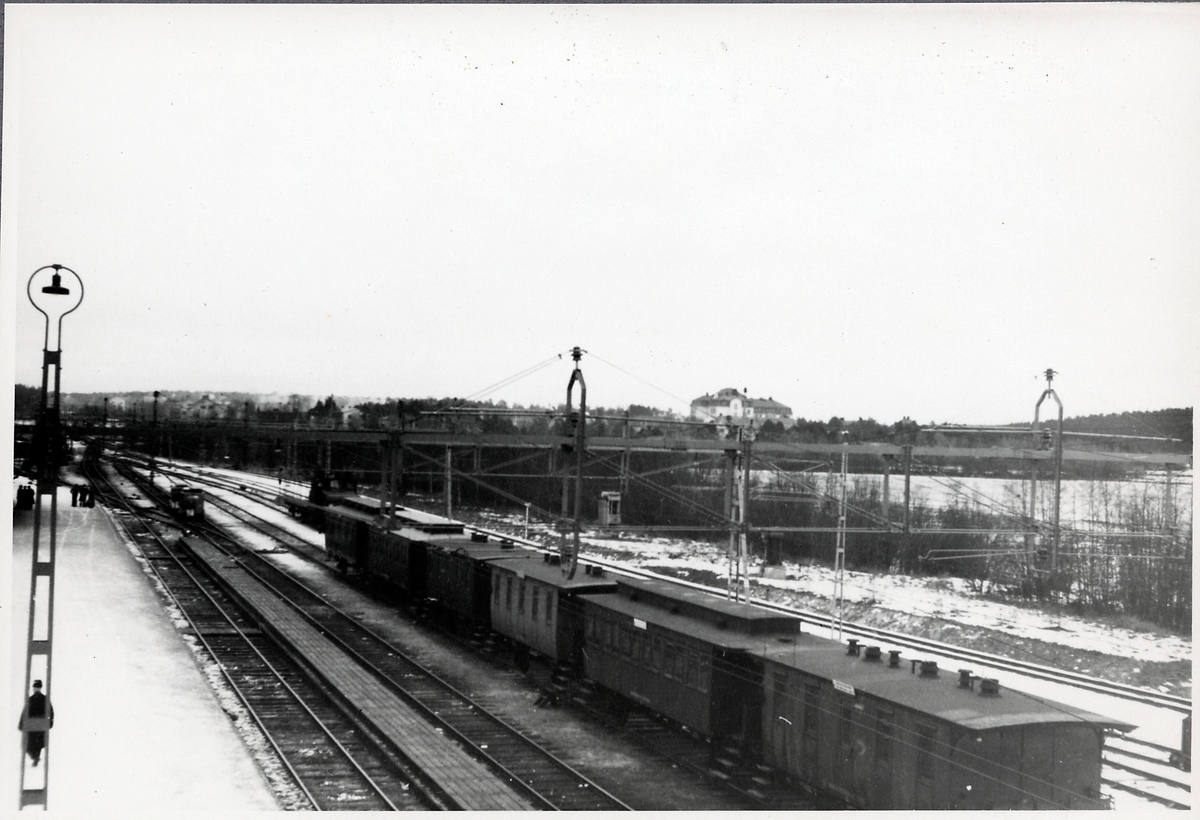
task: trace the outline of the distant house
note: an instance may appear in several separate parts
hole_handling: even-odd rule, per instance
[[[181,409],[181,414],[185,419],[204,420],[213,420],[226,418],[230,402],[221,397],[210,394],[205,394],[197,400],[185,403]]]
[[[720,421],[728,417],[735,420],[782,421],[790,419],[792,412],[791,408],[770,398],[751,399],[743,393],[731,388],[720,389],[716,394],[707,394],[691,401],[691,419],[703,421]]]

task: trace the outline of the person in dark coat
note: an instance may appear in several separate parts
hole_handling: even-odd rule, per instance
[[[78,504],[80,493],[80,487],[77,485],[71,485],[70,490],[72,508],[78,506]]]
[[[53,727],[54,717],[54,711],[46,696],[42,691],[42,680],[35,680],[33,684],[33,692],[28,698],[26,706],[22,713],[19,723],[18,728],[25,733],[25,748],[32,761],[32,766],[38,766],[46,741],[46,731],[40,730],[27,731],[30,719],[49,717],[49,726]]]
[[[94,507],[93,493],[91,485],[82,485],[80,489],[80,506],[90,507]]]

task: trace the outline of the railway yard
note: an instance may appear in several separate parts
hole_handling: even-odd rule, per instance
[[[339,572],[325,534],[288,515],[284,499],[304,499],[307,487],[257,475],[160,462],[152,478],[146,461],[132,456],[89,465],[86,472],[109,516],[153,580],[179,632],[238,728],[279,807],[288,809],[651,810],[837,809],[863,806],[863,797],[843,787],[837,765],[826,784],[817,773],[806,779],[781,749],[760,753],[708,731],[689,728],[655,702],[645,705],[577,674],[491,631],[450,619],[419,595],[399,602],[360,572]],[[1180,722],[1190,711],[1190,687],[1149,689],[1003,655],[1010,639],[981,640],[985,630],[922,636],[930,625],[907,620],[908,634],[891,631],[863,605],[842,625],[847,646],[884,646],[907,665],[972,684],[999,680],[1006,698],[1031,697],[1040,703],[1071,704],[1078,719],[1104,726],[1102,783],[1083,807],[1190,807],[1189,776],[1179,770]],[[803,608],[805,598],[766,587],[754,617],[799,618],[799,633],[835,634],[829,618]],[[584,539],[587,576],[655,578],[627,555],[614,556]],[[173,489],[185,485],[203,490],[199,514],[169,515]],[[471,539],[526,553],[516,539],[479,523],[463,530]],[[1027,778],[1021,788],[1047,802],[1075,805],[1069,791],[1038,791]],[[431,532],[451,522],[414,511],[410,516]],[[716,654],[711,686],[719,686]],[[843,721],[868,722],[843,711]],[[682,591],[700,587],[677,579]]]

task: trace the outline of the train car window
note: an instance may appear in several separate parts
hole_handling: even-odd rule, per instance
[[[935,727],[921,724],[918,728],[918,764],[917,768],[919,777],[926,779],[933,779],[935,768],[934,753]]]
[[[892,754],[892,744],[894,713],[890,708],[880,706],[877,711],[876,734],[876,757],[877,763],[890,763]]]
[[[701,655],[700,663],[698,687],[702,693],[708,693],[710,689],[711,679],[711,659],[707,654]]]
[[[686,686],[695,689],[699,689],[699,660],[698,653],[694,647],[688,647],[687,656],[687,661],[684,681]]]
[[[652,670],[657,673],[662,672],[663,652],[663,642],[660,636],[651,636],[651,644],[650,665]]]
[[[518,613],[523,615],[525,610],[525,597],[526,585],[524,580],[518,580]]]
[[[531,612],[531,620],[536,622],[539,612],[539,606],[540,590],[538,586],[533,585],[532,591]]]
[[[819,724],[818,720],[819,714],[819,703],[820,691],[819,684],[806,682],[804,688],[804,734],[815,739],[818,735]]]
[[[545,623],[548,625],[552,623],[552,613],[554,606],[556,593],[552,589],[547,591],[547,596],[545,614]]]
[[[620,631],[621,653],[625,658],[629,658],[632,653],[632,636],[630,630],[623,625],[619,626]]]
[[[839,715],[839,744],[844,752],[848,751],[851,745],[851,731],[854,710],[851,702],[845,701],[840,704]]]
[[[668,640],[664,640],[663,651],[663,675],[668,678],[675,679],[676,646],[673,641]]]
[[[512,585],[513,579],[510,575],[506,580],[506,609],[511,612],[512,608]]]

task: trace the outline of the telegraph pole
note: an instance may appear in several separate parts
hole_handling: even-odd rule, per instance
[[[841,479],[838,526],[835,560],[835,597],[837,608],[837,640],[841,641],[843,632],[845,551],[846,535],[846,508],[848,457],[847,443],[843,440],[843,450],[841,460]]]
[[[150,478],[152,482],[154,478],[156,463],[159,448],[158,435],[158,400],[161,392],[156,389],[153,393],[153,409],[152,428],[151,443]]]
[[[743,597],[748,602],[749,596],[748,554],[749,550],[749,508],[750,500],[751,468],[753,431],[752,422],[746,427],[742,445],[742,476],[739,509],[739,544],[738,569],[741,580]]]

